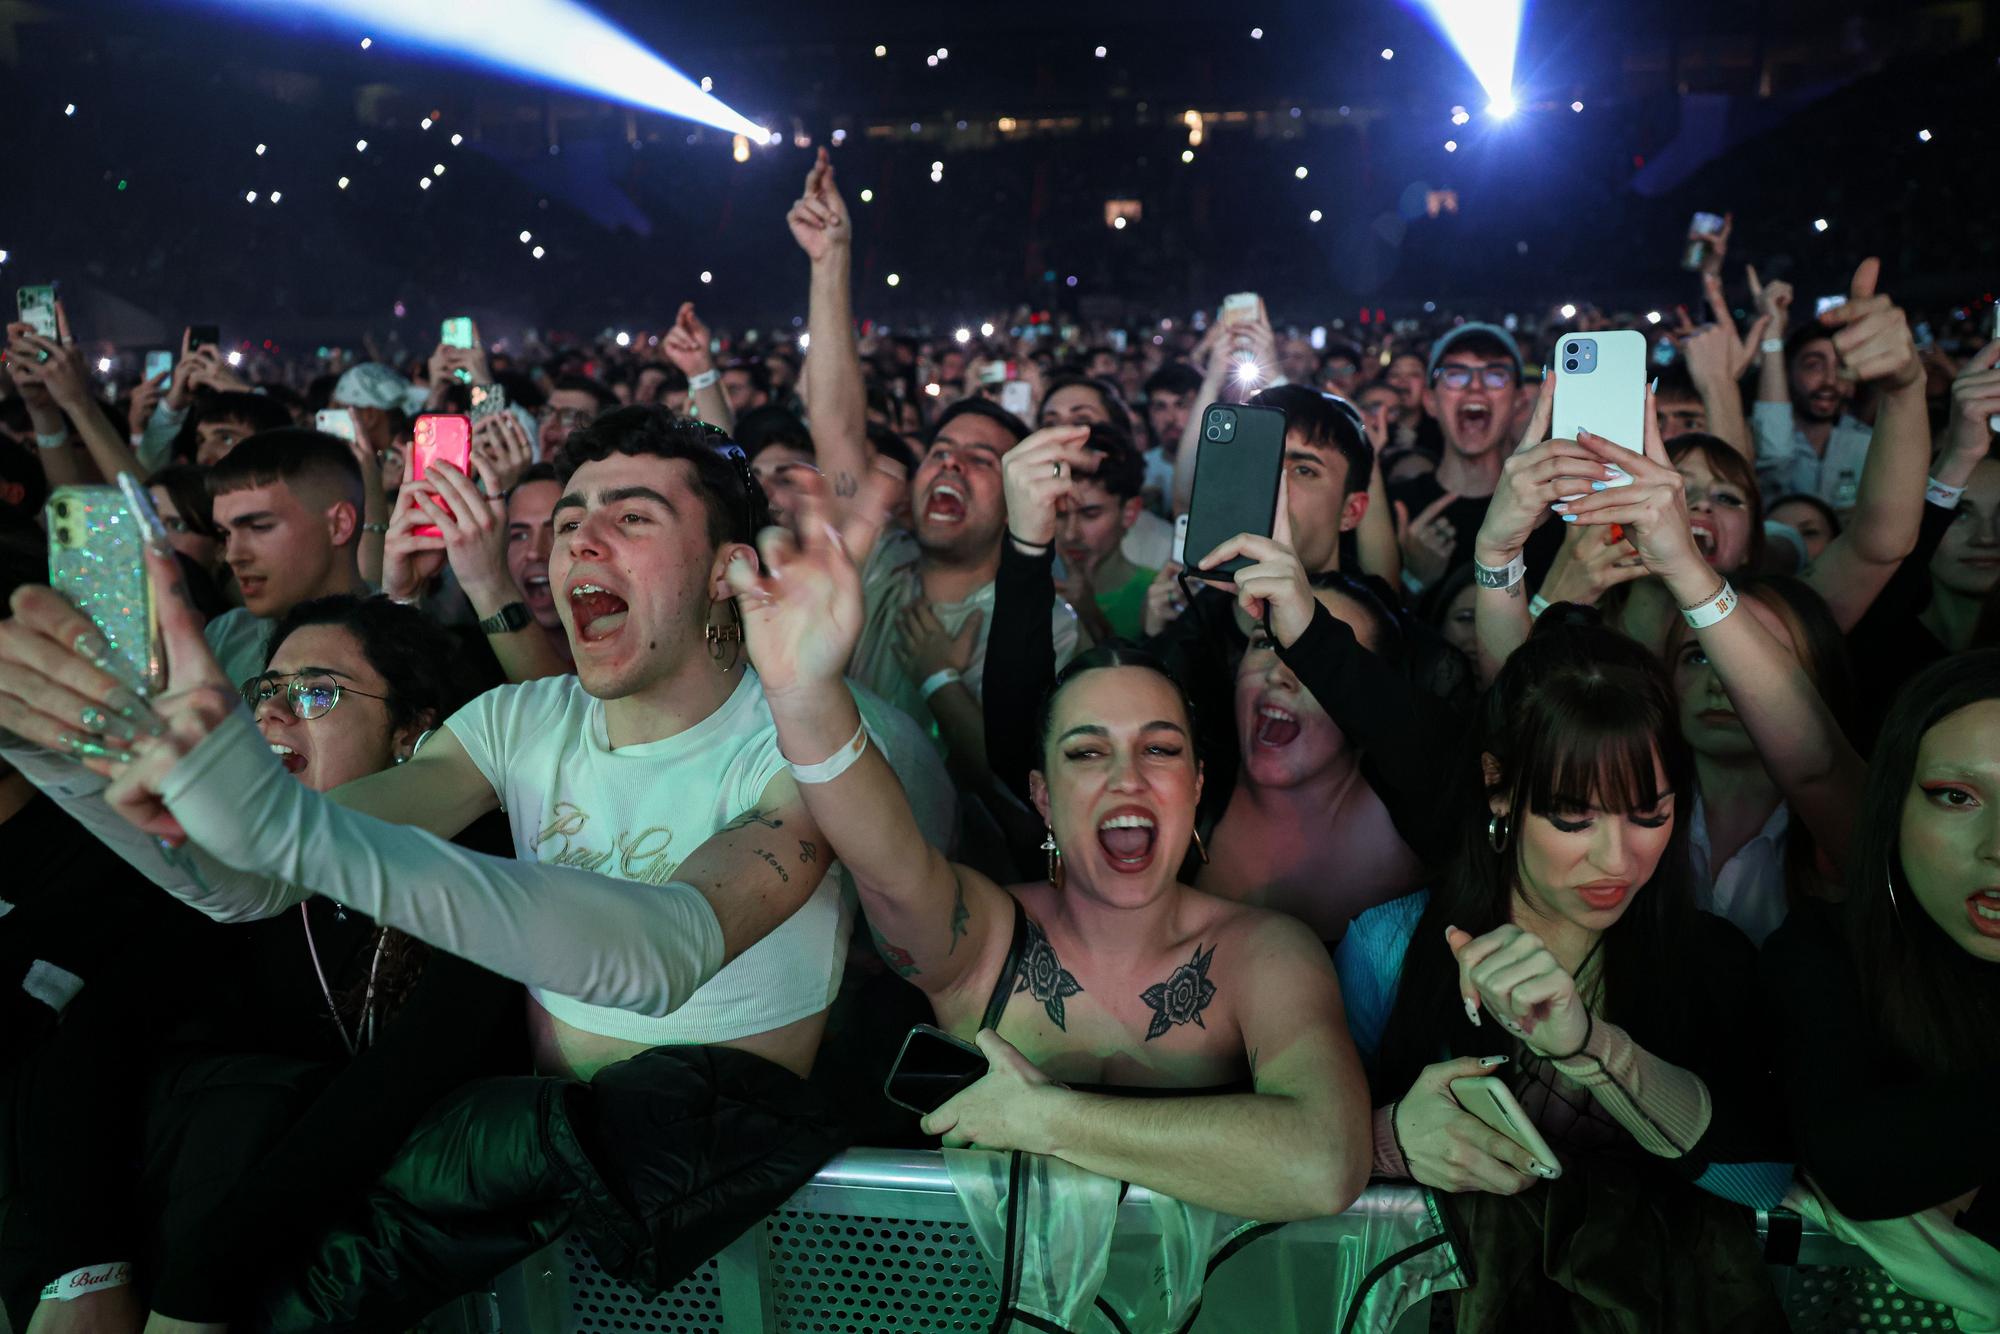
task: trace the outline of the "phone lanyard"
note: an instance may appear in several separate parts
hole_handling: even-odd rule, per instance
[[[299,904],[310,957],[331,1017],[351,1058],[359,1053],[358,1043],[372,1043],[374,1033],[373,1000],[375,993],[377,973],[386,941],[386,929],[378,927],[362,1011],[354,1035],[350,1036],[340,1017],[318,955],[310,923],[309,902]]]

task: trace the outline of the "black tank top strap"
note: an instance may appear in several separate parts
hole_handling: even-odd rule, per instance
[[[1024,908],[1019,899],[1010,894],[1014,917],[1010,946],[981,1020],[981,1028],[997,1031],[1010,997],[1016,989],[1019,970],[1027,945],[1027,932],[1028,920]]]

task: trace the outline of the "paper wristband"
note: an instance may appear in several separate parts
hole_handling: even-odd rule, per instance
[[[131,1280],[131,1267],[129,1262],[120,1261],[107,1264],[76,1269],[48,1283],[41,1291],[41,1300],[70,1301],[94,1293],[128,1285]]]
[[[924,680],[920,688],[921,696],[927,704],[934,694],[948,685],[959,682],[962,678],[960,672],[951,668],[944,668],[932,674]]]
[[[1949,486],[1928,477],[1925,495],[1926,503],[1949,509],[1955,509],[1966,488]]]
[[[855,735],[831,756],[821,762],[804,765],[787,760],[796,782],[808,784],[821,784],[833,781],[859,760],[866,748],[867,740],[865,724],[858,724]]]
[[[689,393],[698,392],[715,384],[719,381],[719,372],[712,368],[688,378]]]
[[[1728,616],[1736,607],[1738,599],[1733,587],[1725,579],[1720,589],[1710,597],[1692,607],[1682,608],[1682,613],[1689,627],[1699,630],[1715,624]]]

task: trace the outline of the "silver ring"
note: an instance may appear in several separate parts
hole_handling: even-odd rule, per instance
[[[79,716],[81,725],[88,731],[97,734],[103,734],[108,724],[108,715],[93,705],[84,707]]]
[[[1052,462],[1052,476],[1059,478],[1062,472],[1062,462],[1058,460]]]

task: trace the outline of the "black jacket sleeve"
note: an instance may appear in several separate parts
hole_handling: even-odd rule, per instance
[[[1901,1071],[1863,1007],[1857,975],[1833,921],[1808,905],[1796,911],[1764,944],[1763,967],[1774,1020],[1780,1077],[1802,1167],[1837,1208],[1860,1221],[1908,1216],[1980,1188],[1984,1208],[1962,1215],[1960,1225],[2000,1244],[1991,1198],[2000,1193],[2000,1168],[1991,1154],[1977,1147],[1975,1138],[2000,1102],[2000,1058],[1976,1071],[1930,1078]]]
[[[1447,790],[1463,736],[1460,720],[1447,704],[1416,687],[1389,663],[1361,645],[1351,627],[1318,604],[1310,625],[1292,646],[1278,649],[1282,661],[1364,756],[1364,772],[1386,806],[1402,838],[1427,866],[1443,865],[1455,852],[1452,803],[1439,798]]]
[[[982,697],[988,767],[1002,789],[1028,800],[1028,774],[1040,764],[1032,723],[1056,674],[1054,636],[1050,608],[1056,596],[1053,575],[1053,549],[1038,556],[1023,555],[1010,539],[1003,539],[1001,562],[996,576],[993,615],[987,638]]]

